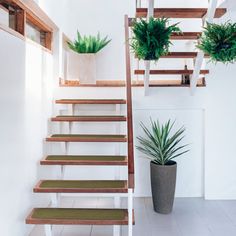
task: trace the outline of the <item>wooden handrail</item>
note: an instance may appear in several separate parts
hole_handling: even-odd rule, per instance
[[[128,164],[129,184],[129,188],[135,189],[134,188],[134,153],[133,134],[133,127],[132,108],[132,99],[131,80],[131,70],[130,55],[129,36],[129,20],[127,15],[125,15],[125,33],[126,53],[126,84],[127,104],[127,122],[128,142]]]

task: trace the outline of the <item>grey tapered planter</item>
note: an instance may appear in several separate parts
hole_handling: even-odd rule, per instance
[[[176,179],[177,167],[177,163],[173,161],[171,161],[166,165],[158,165],[152,162],[151,162],[150,166],[151,170],[151,181],[152,193],[154,209],[157,212],[163,214],[168,214],[172,212],[173,206],[175,193]]]

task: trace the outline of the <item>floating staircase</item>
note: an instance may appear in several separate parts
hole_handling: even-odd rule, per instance
[[[133,82],[133,86],[140,84],[145,88],[145,95],[147,95],[150,87],[190,87],[193,92],[195,87],[206,87],[205,77],[201,78],[201,75],[205,76],[205,75],[209,74],[209,70],[202,69],[203,61],[204,58],[209,58],[209,56],[198,52],[184,51],[180,52],[171,52],[166,55],[161,57],[160,60],[165,59],[165,60],[172,59],[181,59],[184,63],[183,67],[178,70],[164,69],[160,69],[150,68],[156,66],[147,61],[142,69],[139,61],[133,63],[137,69],[134,69],[134,73],[137,81]],[[129,18],[127,15],[125,19],[126,35],[127,42],[132,36],[130,36],[129,27],[132,27],[134,20],[141,18],[147,18],[151,16],[155,18],[165,17],[171,19],[202,19],[203,27],[206,20],[210,21],[214,18],[220,18],[228,11],[224,8],[217,8],[216,0],[210,1],[208,8],[154,8],[154,0],[148,1],[148,7],[142,7],[142,0],[136,2],[136,18]],[[194,40],[197,41],[203,32],[186,32],[182,28],[183,33],[174,33],[170,36],[173,41],[173,45],[175,40],[186,40],[190,41]],[[185,84],[181,78],[187,75],[190,75],[190,83]],[[150,79],[150,75],[161,75],[166,77],[162,79],[155,79],[156,77]],[[130,55],[130,48],[127,44],[126,50],[128,60],[132,59]],[[193,69],[187,70],[183,70],[190,62],[193,65]],[[169,79],[170,75],[176,75],[176,79]],[[140,75],[143,75],[143,83],[140,81]],[[186,63],[188,59],[189,63]]]
[[[68,133],[64,132],[52,133],[46,138],[46,142],[50,145],[61,143],[61,153],[47,155],[39,162],[43,166],[60,166],[60,178],[40,180],[33,189],[34,193],[50,194],[51,198],[51,204],[46,208],[36,208],[31,211],[26,220],[26,224],[45,225],[45,236],[53,236],[52,225],[113,225],[113,236],[120,236],[120,225],[128,225],[128,236],[133,236],[132,227],[134,223],[133,198],[134,184],[134,163],[132,109],[132,97],[131,86],[144,86],[146,92],[151,87],[189,87],[192,85],[186,84],[182,84],[181,80],[176,82],[160,80],[156,81],[147,81],[145,78],[141,81],[132,80],[132,75],[146,75],[146,68],[142,69],[131,69],[131,63],[130,46],[128,42],[133,19],[125,16],[126,58],[126,81],[110,81],[110,83],[102,81],[92,85],[78,85],[82,87],[126,87],[126,99],[59,99],[55,101],[56,106],[67,106],[67,112],[62,114],[60,113],[51,118],[51,124],[56,123],[61,128],[63,124],[68,124]],[[127,169],[127,179],[122,179],[116,176],[114,179],[92,180],[88,179],[84,180],[68,180],[64,178],[65,168],[71,166],[75,166],[98,167],[109,166],[110,168],[123,167]],[[78,196],[86,194],[96,196],[101,193],[107,196],[114,198],[114,209],[108,209],[80,208],[60,208],[60,198],[62,194],[75,194]],[[195,61],[199,54],[198,52],[172,52],[160,59],[190,59],[194,60],[195,68],[188,70],[181,68],[177,70],[169,69],[151,69],[149,74],[154,75],[171,75],[196,77],[199,82],[196,86],[201,87],[205,87],[205,78],[198,78],[199,74],[205,76],[210,72],[200,67],[196,69]],[[81,143],[86,143],[91,145],[104,143],[108,145],[121,145],[122,143],[127,145],[127,153],[112,153],[109,155],[78,154],[74,155],[70,155],[70,142],[74,145]],[[204,19],[208,14],[210,9],[200,8],[196,9],[184,8],[159,8],[154,10],[154,17],[183,18],[197,18]],[[118,125],[126,124],[128,131],[124,134],[120,134],[121,132],[110,134],[100,134],[96,132],[92,134],[82,133],[73,133],[72,124],[77,123],[102,125],[104,122],[110,125]],[[110,115],[104,114],[97,115],[85,114],[77,114],[77,111],[81,105],[106,106],[114,106],[116,111],[120,111],[117,107],[126,107],[126,114],[115,114]],[[172,34],[171,40],[197,40],[202,32],[184,32],[181,34]],[[136,7],[136,17],[139,18],[147,17],[148,9]],[[226,9],[219,9],[213,12],[213,16],[217,18],[221,17],[226,13]],[[128,200],[127,208],[123,209],[120,205],[120,197],[126,197]],[[201,55],[206,58],[209,55]]]
[[[132,226],[134,223],[134,215],[132,203],[134,184],[134,174],[132,134],[132,118],[131,87],[130,85],[127,89],[127,99],[61,99],[55,101],[56,106],[62,105],[67,107],[66,115],[58,115],[51,118],[51,122],[61,126],[66,123],[82,122],[89,125],[92,121],[98,125],[105,123],[119,127],[126,122],[127,128],[127,134],[72,134],[73,129],[69,128],[69,133],[50,134],[45,141],[50,144],[57,143],[62,143],[62,154],[56,155],[48,155],[40,161],[41,166],[60,166],[59,179],[50,179],[40,180],[33,189],[34,193],[50,194],[51,198],[51,205],[47,208],[34,208],[25,221],[27,224],[44,225],[46,236],[53,236],[52,225],[113,225],[113,236],[120,236],[120,225],[128,225],[128,235],[132,236]],[[114,179],[96,180],[67,180],[64,176],[66,166],[85,166],[89,169],[89,166],[109,166],[112,168],[123,167],[127,169],[127,174],[128,178],[124,180],[119,176]],[[114,198],[114,209],[74,208],[60,208],[60,198],[62,194],[82,194],[96,197],[99,194]],[[94,144],[92,143],[106,143],[110,145],[120,145],[120,143],[127,143],[127,155],[70,155],[69,143],[82,143]],[[85,105],[89,107],[90,105],[109,106],[115,107],[115,115],[82,115],[76,114],[77,110],[80,105]],[[127,209],[120,208],[120,197],[126,197],[128,201]],[[127,115],[117,114],[117,105],[121,110],[121,106],[127,106]]]

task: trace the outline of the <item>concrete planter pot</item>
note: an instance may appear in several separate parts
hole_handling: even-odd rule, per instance
[[[172,212],[174,200],[175,192],[176,181],[177,167],[177,163],[173,161],[169,161],[168,165],[161,166],[163,165],[158,165],[152,162],[151,162],[150,166],[151,170],[151,181],[152,193],[154,209],[157,213],[166,214],[168,214]]]
[[[67,75],[68,79],[77,80],[79,80],[80,85],[81,84],[96,84],[96,54],[80,54],[70,51],[69,54],[68,58],[68,62]]]

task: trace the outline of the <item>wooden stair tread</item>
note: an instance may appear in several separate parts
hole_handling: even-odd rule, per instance
[[[34,189],[34,192],[47,193],[126,193],[128,192],[127,181],[121,180],[43,180],[38,183]]]
[[[193,70],[150,70],[150,75],[174,75],[193,74]],[[143,75],[145,74],[145,70],[136,70],[134,71],[135,75]],[[202,70],[201,69],[200,74],[209,74],[209,70]]]
[[[202,32],[184,32],[180,34],[178,33],[172,33],[171,38],[173,40],[195,40],[199,39],[200,35],[201,37]]]
[[[61,100],[56,100],[56,104],[126,104],[126,100],[122,99],[59,99]]]
[[[47,138],[46,137],[46,141],[53,142],[126,142],[127,140],[127,136],[125,135],[111,135],[103,134],[105,135],[93,134],[54,134]]]
[[[40,162],[41,165],[127,165],[128,161],[126,156],[103,156],[79,155],[81,156],[75,155],[50,155]]]
[[[122,121],[126,121],[126,117],[124,116],[101,116],[95,115],[97,116],[57,116],[52,118],[51,121],[64,122],[98,122],[109,122]]]
[[[198,53],[196,52],[169,52],[167,55],[163,56],[160,57],[162,58],[196,58]],[[210,56],[205,54],[205,57],[209,57]]]
[[[154,17],[159,18],[159,17],[176,18],[202,18],[206,15],[207,11],[207,8],[155,8],[154,11]],[[137,8],[136,11],[136,17],[140,18],[143,17],[147,17],[147,12],[148,12],[147,8]],[[215,18],[219,18],[223,16],[226,12],[227,11],[226,8],[218,8],[216,9]]]
[[[83,209],[75,208],[34,208],[26,220],[26,224],[39,224],[62,225],[128,225],[128,209],[94,209],[88,208],[90,209],[82,208]]]
[[[185,85],[181,84],[181,80],[161,80],[157,79],[159,80],[150,80],[150,87],[187,87],[187,85]],[[94,85],[85,85],[88,87],[110,87],[125,87],[125,82],[121,80],[112,81],[114,80],[110,81],[98,81],[100,82]],[[139,80],[132,80],[132,82],[131,86],[134,87],[142,87],[144,86],[143,81]],[[67,87],[84,87],[84,85],[77,84],[76,86],[75,84],[71,85],[68,80],[68,82],[66,85],[62,85],[60,86]],[[203,83],[202,82],[201,84],[197,84],[202,87]],[[205,78],[199,78],[202,80]],[[203,85],[205,86],[205,84]]]

